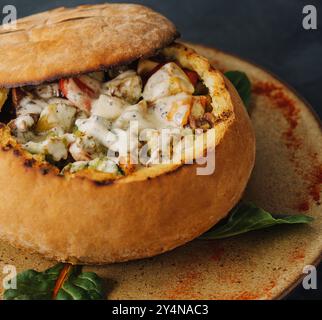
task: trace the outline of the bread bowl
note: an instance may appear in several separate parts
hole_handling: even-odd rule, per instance
[[[174,42],[179,35],[172,23],[160,15],[142,6],[118,4],[92,5],[71,9],[61,8],[18,20],[17,29],[9,32],[0,28],[0,84],[2,100],[6,100],[1,112],[0,149],[0,238],[9,241],[14,245],[39,252],[50,258],[73,263],[101,264],[125,261],[153,256],[171,250],[196,238],[226,216],[241,198],[253,168],[255,155],[255,139],[248,115],[240,98],[230,82],[204,58],[182,44]],[[158,135],[161,129],[173,128],[182,131],[191,128],[196,144],[187,146],[194,149],[175,163],[132,163],[132,153],[120,160],[120,153],[106,137],[113,129],[128,132],[130,114],[139,117],[139,125],[147,122]],[[214,172],[204,175],[197,175],[198,163],[184,164],[203,157],[206,152],[209,159],[215,157],[216,165]],[[171,157],[182,152],[178,145],[171,142]],[[193,112],[202,105],[201,116],[195,116]],[[139,150],[148,145],[150,140],[144,144],[139,143]],[[112,149],[115,157],[105,156]]]

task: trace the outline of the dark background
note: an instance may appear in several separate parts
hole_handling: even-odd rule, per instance
[[[250,0],[147,0],[138,1],[132,0],[124,1],[120,0],[108,2],[133,2],[147,5],[162,13],[176,24],[184,39],[193,42],[209,45],[235,54],[261,65],[277,75],[296,89],[305,99],[309,101],[320,117],[322,116],[322,0],[272,0],[268,1]],[[12,4],[16,6],[20,17],[59,6],[73,6],[78,4],[101,3],[107,1],[84,0],[56,0],[52,1],[36,0],[0,0],[0,8],[7,4]],[[302,12],[303,6],[310,4],[316,5],[318,13],[318,30],[304,30],[302,26],[302,20],[304,16]],[[305,291],[300,285],[293,293],[289,295],[289,299],[322,299],[322,265],[318,271],[319,277],[318,290]]]

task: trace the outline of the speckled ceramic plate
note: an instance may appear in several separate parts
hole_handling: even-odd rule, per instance
[[[281,226],[268,230],[254,232],[226,240],[208,242],[197,240],[169,253],[150,259],[101,267],[93,267],[89,268],[105,278],[108,291],[107,298],[112,299],[274,299],[282,297],[292,289],[301,279],[303,267],[309,264],[317,264],[321,257],[322,247],[322,212],[320,203],[322,176],[322,136],[319,122],[308,105],[284,84],[260,68],[233,56],[211,49],[195,46],[198,51],[210,59],[220,70],[244,70],[252,80],[254,92],[251,109],[251,116],[257,139],[257,159],[255,169],[246,193],[246,197],[269,211],[277,213],[305,213],[315,217],[315,221],[309,226]],[[0,243],[0,271],[4,264],[15,264],[19,270],[33,268],[41,270],[53,265],[52,261],[45,260],[36,254],[30,254],[14,248],[5,243]]]

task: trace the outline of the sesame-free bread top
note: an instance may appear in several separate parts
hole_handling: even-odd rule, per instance
[[[0,86],[9,88],[32,84],[36,84],[64,77],[98,70],[129,63],[139,58],[152,55],[175,40],[178,34],[174,25],[163,16],[144,6],[131,4],[104,4],[100,5],[88,5],[75,8],[60,8],[34,15],[18,20],[16,26],[8,28],[0,26]]]

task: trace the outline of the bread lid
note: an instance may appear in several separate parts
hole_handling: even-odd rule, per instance
[[[101,5],[85,5],[74,8],[60,8],[34,15],[18,20],[15,28],[0,27],[0,86],[9,88],[40,83],[78,74],[107,69],[114,66],[130,63],[138,58],[150,56],[174,41],[178,36],[175,26],[163,16],[144,6],[132,4],[103,4]]]

